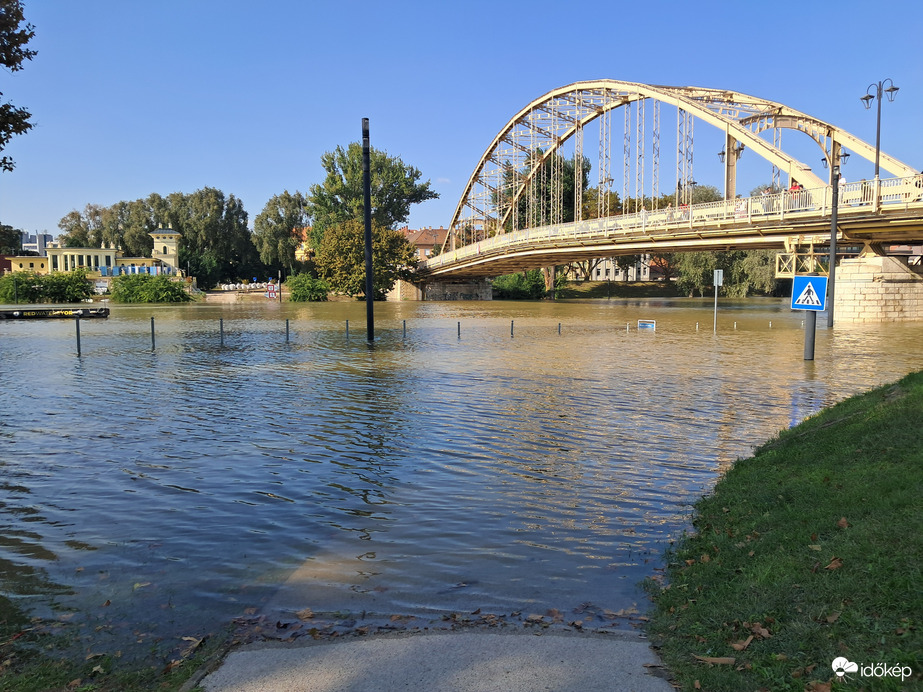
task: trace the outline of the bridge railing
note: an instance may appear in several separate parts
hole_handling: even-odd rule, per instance
[[[685,229],[705,228],[730,223],[745,225],[765,221],[829,216],[832,209],[832,186],[810,189],[795,189],[749,197],[673,207],[543,227],[522,229],[474,242],[457,249],[446,251],[425,261],[420,267],[431,270],[471,258],[525,246],[563,241],[573,244],[583,239],[590,240],[623,236],[641,239],[680,233]],[[868,180],[842,185],[838,191],[838,212],[857,213],[879,212],[882,206],[909,205],[923,203],[923,174],[909,177]]]

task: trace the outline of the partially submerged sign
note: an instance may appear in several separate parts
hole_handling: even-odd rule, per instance
[[[647,329],[652,330],[656,330],[656,320],[638,320],[638,329],[640,330]]]
[[[825,310],[827,289],[827,277],[819,276],[794,276],[793,281],[793,288],[791,310],[806,310],[821,311]]]

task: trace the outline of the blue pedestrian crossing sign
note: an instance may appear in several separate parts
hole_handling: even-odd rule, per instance
[[[793,281],[793,288],[791,310],[808,310],[821,311],[825,310],[828,278],[823,276],[794,276]]]

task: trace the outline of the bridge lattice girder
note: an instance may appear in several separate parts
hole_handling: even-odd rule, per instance
[[[774,128],[794,129],[805,133],[818,143],[828,160],[836,156],[842,146],[873,162],[875,148],[844,130],[778,103],[727,90],[642,84],[612,80],[596,80],[576,83],[556,89],[533,101],[517,113],[496,136],[480,159],[466,185],[450,224],[450,237],[454,237],[462,224],[474,222],[484,224],[484,236],[489,229],[501,234],[537,175],[544,170],[543,164],[557,153],[563,144],[589,123],[610,111],[647,98],[675,106],[724,132],[728,138],[743,144],[805,186],[818,187],[825,184],[808,165],[761,138],[759,133]],[[897,176],[913,176],[916,170],[881,151],[881,167]],[[498,197],[505,189],[510,201],[498,215]],[[527,163],[525,175],[520,175],[518,168]],[[532,156],[537,149],[543,150],[540,158]],[[471,210],[467,222],[463,216],[465,209]],[[606,192],[610,180],[600,183]],[[503,181],[512,174],[512,182]]]

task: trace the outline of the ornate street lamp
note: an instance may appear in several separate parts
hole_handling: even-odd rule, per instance
[[[828,328],[832,328],[834,324],[835,271],[836,271],[837,236],[838,208],[839,202],[838,195],[840,172],[840,165],[845,164],[850,155],[844,148],[834,155],[831,178],[832,194],[831,229],[828,263],[828,301],[827,314]],[[828,161],[826,156],[821,159],[824,167],[828,168]]]
[[[876,152],[875,160],[874,177],[878,180],[879,174],[880,138],[881,111],[882,95],[886,94],[889,101],[893,102],[895,94],[900,89],[895,86],[891,78],[869,85],[866,95],[860,98],[867,110],[871,108],[871,102],[877,98]],[[883,88],[886,83],[890,83],[889,88]]]

